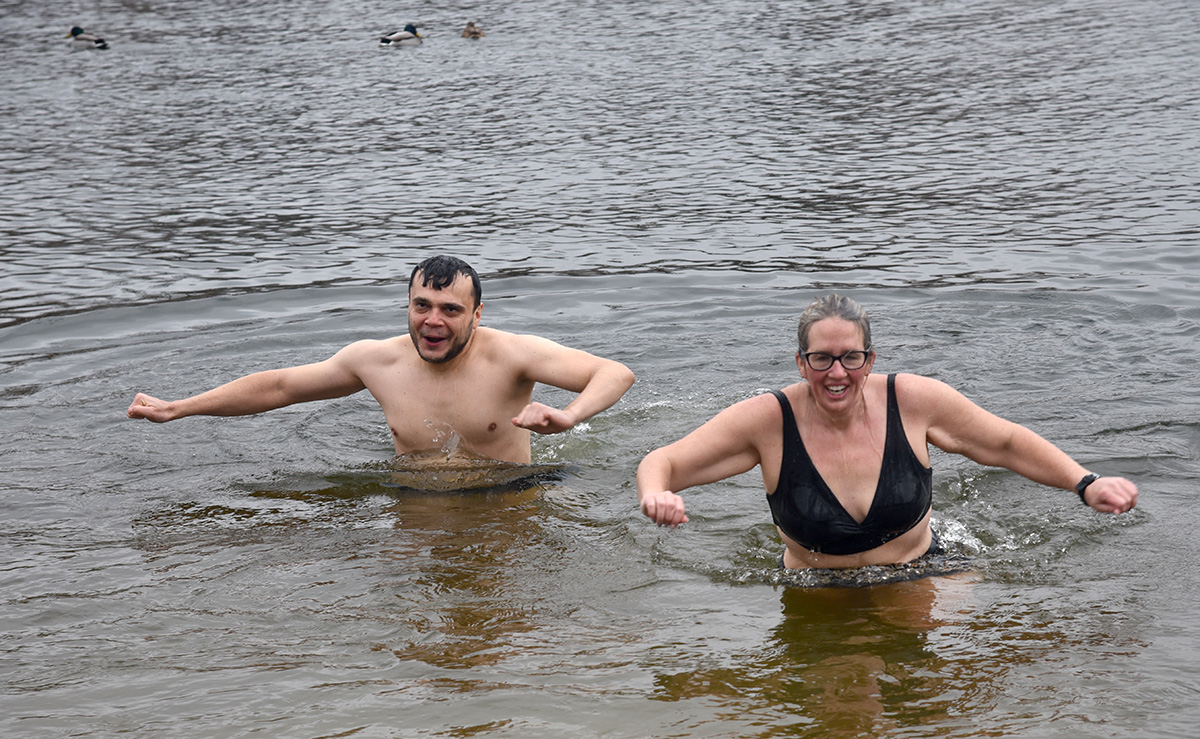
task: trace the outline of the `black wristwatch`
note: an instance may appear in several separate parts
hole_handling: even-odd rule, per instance
[[[1098,475],[1089,473],[1085,476],[1075,485],[1074,489],[1081,501],[1086,505],[1085,492],[1087,487],[1100,477]]]

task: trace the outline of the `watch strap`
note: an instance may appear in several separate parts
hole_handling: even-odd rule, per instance
[[[1089,473],[1082,478],[1075,486],[1074,489],[1081,501],[1086,505],[1085,492],[1087,487],[1100,477],[1095,474]]]

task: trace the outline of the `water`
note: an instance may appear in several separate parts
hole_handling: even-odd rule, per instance
[[[0,71],[0,439],[1,731],[5,736],[880,736],[1189,737],[1197,720],[1194,496],[1200,476],[1197,255],[1197,8],[1185,0],[805,2],[425,3],[196,2],[181,6],[107,2],[3,3],[5,63]],[[1143,489],[1139,509],[1116,519],[1089,512],[1066,494],[935,451],[935,525],[974,569],[958,576],[840,589],[773,569],[779,549],[756,473],[688,492],[691,523],[673,532],[650,527],[636,510],[632,473],[642,455],[741,398],[795,381],[793,322],[807,300],[830,289],[848,292],[872,310],[881,371],[915,371],[948,381],[991,410],[1036,429],[1096,471],[1131,476]],[[123,418],[135,392],[181,397],[257,369],[322,359],[350,341],[403,332],[403,285],[413,264],[434,251],[463,255],[484,275],[484,324],[543,335],[629,364],[640,380],[620,404],[568,434],[535,440],[534,462],[565,472],[525,488],[440,493],[396,487],[384,419],[366,394],[239,419],[191,419],[160,427]],[[429,38],[419,49],[377,49],[377,35],[413,20]],[[106,37],[109,52],[70,53],[62,36],[77,23]],[[456,37],[468,19],[489,33],[476,43]],[[547,388],[537,398],[561,405],[567,396]]]

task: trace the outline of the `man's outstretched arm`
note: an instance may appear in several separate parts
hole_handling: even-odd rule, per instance
[[[161,423],[193,415],[227,416],[250,415],[297,403],[346,396],[365,388],[354,369],[345,349],[329,359],[311,364],[253,373],[203,393],[179,400],[166,401],[139,392],[127,410],[127,416]]]

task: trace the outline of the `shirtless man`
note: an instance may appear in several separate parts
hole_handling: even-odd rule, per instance
[[[458,435],[459,449],[499,461],[530,463],[530,431],[548,435],[565,431],[616,403],[634,382],[634,374],[622,364],[531,335],[518,335],[480,326],[482,305],[479,278],[471,266],[456,258],[437,255],[414,267],[409,283],[408,334],[381,340],[361,340],[345,347],[329,358],[312,364],[254,373],[193,397],[167,402],[139,392],[126,415],[159,423],[194,415],[230,416],[254,414],[297,403],[347,396],[365,389],[370,391],[384,412],[398,454],[443,447],[451,435]],[[565,408],[559,409],[531,401],[534,386],[538,382],[578,393]]]

